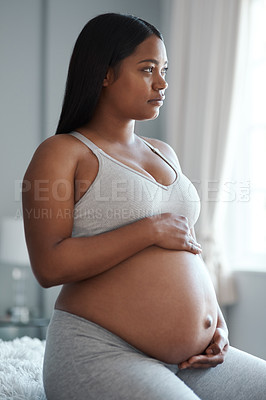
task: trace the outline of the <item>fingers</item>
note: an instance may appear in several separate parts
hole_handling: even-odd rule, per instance
[[[210,344],[207,348],[204,354],[193,356],[189,359],[179,364],[178,366],[180,370],[186,369],[211,368],[223,363],[227,352],[229,348],[229,344],[228,337],[227,333],[225,332],[223,328],[217,328]]]
[[[198,254],[202,252],[202,250],[201,245],[197,242],[196,241],[189,233],[187,236],[187,250],[195,254]]]
[[[155,238],[155,244],[160,247],[170,249],[185,251],[190,252],[196,255],[202,252],[201,246],[195,239],[194,235],[191,235],[191,230],[189,226],[189,222],[187,217],[181,215],[177,215],[172,213],[165,213],[152,217],[155,224],[154,226]]]
[[[207,355],[203,355],[195,356],[184,362],[183,362],[178,365],[180,371],[181,370],[186,369],[213,368],[220,364],[224,362],[225,355],[223,353],[219,353],[218,355],[213,356]]]
[[[220,345],[218,343],[214,343],[208,347],[206,351],[206,354],[209,355],[216,355],[224,351],[226,351],[228,350],[229,344],[228,343],[224,343]]]
[[[211,368],[215,367],[220,364],[224,362],[225,357],[229,347],[229,343],[227,339],[226,343],[213,343],[206,349],[206,354],[202,354],[194,356],[187,360],[179,364],[178,366],[180,370],[185,369]]]
[[[188,218],[184,216],[180,215],[182,216],[179,216],[180,219],[183,223],[183,231],[185,235],[184,244],[184,249],[194,254],[198,254],[202,252],[202,250],[201,246],[194,238],[190,233],[189,223],[188,222]]]
[[[221,328],[217,328],[214,335],[212,340],[210,344],[207,348],[206,350],[206,354],[219,354],[220,352],[227,351],[229,345],[228,336],[226,332]]]
[[[215,343],[213,344],[206,350],[206,354],[209,355],[213,355],[211,354],[215,355],[219,354],[221,351],[221,350],[217,344]]]
[[[194,241],[192,237],[192,239],[188,240],[187,245],[187,250],[192,253],[194,254],[198,254],[202,253],[202,249],[200,244]]]

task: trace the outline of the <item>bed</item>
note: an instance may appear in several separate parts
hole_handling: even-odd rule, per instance
[[[4,341],[0,339],[0,400],[46,400],[42,380],[42,367],[45,345],[45,341],[35,338],[31,338],[26,336],[21,338],[17,338],[11,341]]]

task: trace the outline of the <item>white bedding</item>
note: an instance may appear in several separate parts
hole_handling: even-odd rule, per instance
[[[42,378],[42,367],[45,344],[45,341],[42,341],[36,338],[22,337],[24,338],[18,338],[11,341],[4,341],[0,339],[0,400],[44,400],[46,399],[43,387]]]

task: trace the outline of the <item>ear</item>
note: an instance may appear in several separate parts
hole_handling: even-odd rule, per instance
[[[109,67],[105,77],[103,81],[103,87],[106,87],[110,85],[114,80],[114,72],[113,68]]]

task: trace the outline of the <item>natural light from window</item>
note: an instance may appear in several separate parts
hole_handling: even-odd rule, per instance
[[[233,269],[266,270],[266,0],[250,0],[248,39],[246,44],[247,54],[247,63],[244,76],[243,95],[238,105],[240,112],[240,122],[234,147],[232,175],[240,187],[244,185],[247,189],[246,196],[242,196],[242,200],[233,202],[227,205],[227,211],[225,220],[224,241],[228,261]]]
[[[253,0],[252,5],[251,23],[250,64],[248,81],[250,82],[249,87],[250,96],[248,96],[250,113],[249,118],[250,122],[249,127],[249,136],[250,150],[249,154],[250,164],[250,174],[252,186],[252,191],[250,215],[251,241],[250,246],[253,253],[265,254],[266,242],[266,147],[266,0]]]

